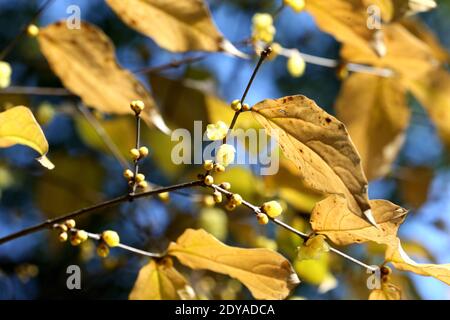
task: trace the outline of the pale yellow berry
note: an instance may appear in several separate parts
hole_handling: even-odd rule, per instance
[[[230,202],[236,205],[237,206],[241,205],[243,200],[241,196],[238,194],[232,194],[230,198]]]
[[[203,197],[203,205],[207,207],[211,207],[215,205],[215,201],[213,196],[209,195],[207,195]]]
[[[207,175],[204,179],[204,183],[208,186],[212,185],[214,183],[214,179],[211,175]]]
[[[291,7],[295,12],[301,12],[305,7],[305,0],[283,0],[284,5]]]
[[[214,201],[217,203],[221,203],[222,201],[222,193],[218,191],[215,191],[213,194]]]
[[[263,212],[267,214],[270,218],[275,218],[280,215],[281,215],[282,211],[282,208],[280,204],[276,201],[270,201],[265,203],[264,203],[261,208]]]
[[[0,61],[0,89],[2,89],[8,87],[10,84],[10,82],[12,71],[10,64],[6,62],[2,61]]]
[[[68,227],[64,224],[59,224],[55,227],[58,229],[62,232],[66,232],[68,231]]]
[[[103,241],[110,247],[114,247],[119,245],[120,243],[120,238],[117,232],[111,230],[107,230],[103,232],[101,238],[102,236]]]
[[[131,109],[138,115],[144,110],[145,106],[145,104],[143,102],[139,100],[134,100],[136,101],[132,101],[130,104]]]
[[[220,173],[226,172],[225,171],[225,167],[223,165],[219,164],[215,164],[214,167],[214,171]]]
[[[76,237],[82,242],[86,241],[88,238],[89,237],[87,232],[83,230],[79,230],[77,231],[76,232]]]
[[[203,163],[203,168],[208,171],[212,170],[214,168],[214,164],[212,160],[205,160],[204,165]]]
[[[39,27],[33,24],[30,24],[27,28],[27,34],[32,37],[36,37],[39,33]]]
[[[225,206],[225,209],[229,211],[233,211],[237,206],[233,203],[232,204],[229,200]]]
[[[273,19],[271,15],[266,13],[258,13],[253,16],[252,21],[252,39],[256,41],[272,42],[274,38],[276,31],[275,27],[273,25]]]
[[[221,140],[227,135],[228,131],[228,126],[222,121],[218,121],[217,123],[213,124],[208,124],[206,130],[207,135],[208,139],[213,140]]]
[[[232,101],[231,106],[232,110],[236,111],[236,112],[241,110],[242,106],[242,105],[240,101],[240,100],[237,99]]]
[[[249,111],[250,109],[250,105],[246,103],[245,102],[242,106],[242,111]]]
[[[147,147],[143,146],[139,148],[140,157],[142,158],[146,157],[149,153],[149,151]]]
[[[273,19],[271,15],[267,13],[256,13],[252,18],[252,23],[254,28],[260,29],[264,29],[272,25],[273,25]]]
[[[60,242],[64,242],[68,240],[68,236],[67,232],[61,232],[60,234],[59,232],[58,238]]]
[[[234,161],[235,157],[236,150],[233,145],[226,144],[222,144],[217,151],[216,156],[216,163],[220,164],[226,167],[227,166]]]
[[[163,193],[159,193],[158,196],[159,199],[164,202],[168,202],[170,200],[170,196],[169,192],[161,192]]]
[[[67,228],[71,229],[75,227],[76,225],[76,224],[75,220],[71,219],[65,221],[65,226],[66,224]]]
[[[133,160],[138,160],[140,157],[140,153],[138,149],[134,148],[131,148],[129,152]]]
[[[268,216],[266,214],[262,213],[258,213],[257,216],[258,223],[264,225],[268,224],[269,220]]]
[[[306,65],[304,60],[298,51],[294,51],[288,59],[287,64],[287,69],[291,76],[295,77],[299,77],[303,75],[306,67]]]
[[[220,185],[220,187],[226,190],[230,190],[231,188],[231,184],[228,182],[222,182]]]
[[[109,254],[110,250],[108,246],[105,243],[101,242],[98,246],[96,252],[97,250],[97,255],[103,258],[106,258]]]
[[[145,175],[141,173],[138,173],[136,176],[135,181],[139,183],[143,181],[145,181]]]
[[[126,169],[123,174],[124,177],[129,180],[133,178],[134,177],[134,173],[129,169]]]
[[[148,183],[144,180],[145,181],[140,181],[137,185],[138,187],[142,189],[146,189],[148,187]]]
[[[82,241],[74,234],[70,236],[70,242],[72,246],[76,246],[80,245]]]

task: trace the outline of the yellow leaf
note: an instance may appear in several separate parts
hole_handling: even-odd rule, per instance
[[[387,50],[386,54],[382,57],[378,56],[375,52],[357,46],[353,44],[345,44],[341,50],[341,55],[345,61],[355,63],[372,65],[372,66],[391,69],[401,77],[405,77],[409,79],[413,79],[421,77],[436,65],[437,61],[434,57],[430,48],[426,43],[417,38],[404,27],[399,24],[391,24],[383,27],[384,42]]]
[[[203,0],[167,0],[163,1],[157,0],[107,0],[108,4],[123,21],[132,28],[151,38],[161,47],[174,52],[181,52],[197,50],[202,51],[227,51],[236,55],[243,55],[227,40],[223,36],[217,29],[212,19],[209,11]]]
[[[29,147],[37,151],[42,156],[36,159],[39,162],[45,167],[50,170],[54,168],[53,164],[46,156],[49,148],[48,143],[42,130],[31,112],[27,107],[21,106],[17,106],[0,113],[0,148],[4,148],[12,146],[16,144],[21,144]]]
[[[403,143],[410,116],[410,111],[407,104],[405,90],[397,78],[385,78],[363,73],[353,73],[342,85],[341,90],[336,102],[337,117],[347,126],[350,135],[361,156],[365,174],[369,180],[383,176],[389,172],[392,163],[395,159]]]
[[[158,261],[152,260],[139,271],[139,275],[129,296],[129,300],[169,300],[194,299],[193,290],[188,284],[186,280],[173,266],[170,258],[166,258],[162,261]]]
[[[41,29],[39,35],[39,42],[41,49],[51,68],[69,90],[81,97],[85,104],[103,112],[121,114],[134,114],[129,105],[132,100],[140,100],[144,102],[146,107],[143,113],[143,118],[148,124],[152,123],[165,133],[170,131],[166,126],[156,109],[153,99],[140,82],[128,71],[119,66],[116,60],[113,44],[109,38],[96,26],[83,22],[80,29],[69,29],[63,20]]]
[[[324,234],[333,242],[338,245],[346,245],[354,243],[361,243],[371,241],[381,244],[391,244],[396,242],[396,235],[399,227],[406,217],[406,210],[386,200],[370,200],[373,216],[378,225],[378,229],[363,219],[352,214],[348,211],[345,198],[337,195],[333,195],[317,203],[312,212],[310,221],[313,229],[316,233]]]
[[[400,288],[399,288],[391,283],[385,283],[383,282],[380,289],[376,289],[372,290],[370,294],[368,299],[371,300],[401,300],[402,296],[402,292],[401,292]]]
[[[373,36],[375,30],[370,30],[367,26],[367,18],[366,9],[360,0],[306,0],[306,9],[314,18],[319,28],[332,35],[338,40],[343,43],[350,43],[356,47],[365,50],[372,51],[369,43]]]
[[[219,273],[226,274],[242,282],[251,292],[254,297],[258,299],[285,299],[289,294],[291,289],[300,282],[288,260],[276,252],[266,249],[246,249],[227,246],[203,230],[198,230],[188,229],[178,238],[177,242],[172,242],[168,249],[168,254],[177,257],[181,263],[193,269],[206,269]]]
[[[426,276],[430,276],[442,281],[450,286],[450,264],[427,264],[417,263],[411,259],[403,249],[401,245],[400,239],[397,239],[397,242],[393,245],[388,246],[388,249],[386,250],[385,259],[393,264],[396,269],[401,270],[413,272],[420,275]]]
[[[252,108],[252,112],[256,118],[266,129],[270,135],[277,136],[281,148],[287,158],[294,162],[300,172],[302,181],[306,186],[325,194],[343,194],[347,199],[350,210],[357,216],[364,216],[373,223],[370,211],[370,206],[367,193],[367,181],[362,170],[360,158],[343,124],[316,105],[315,102],[302,95],[296,95],[273,100],[265,100],[257,104]]]
[[[429,116],[436,126],[439,136],[447,147],[450,147],[450,74],[444,69],[437,69],[430,72],[422,78],[408,83],[409,88],[413,94],[425,109]]]

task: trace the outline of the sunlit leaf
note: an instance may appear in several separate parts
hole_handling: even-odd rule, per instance
[[[130,102],[134,100],[142,100],[146,106],[142,117],[148,124],[152,123],[164,132],[169,131],[156,109],[153,99],[140,82],[129,72],[118,65],[115,55],[114,47],[110,39],[96,26],[83,22],[80,29],[68,29],[64,20],[42,28],[39,34],[39,41],[41,49],[51,68],[69,90],[81,97],[85,104],[105,113],[129,114],[133,113],[129,106]]]
[[[288,260],[284,258],[279,254],[273,251],[266,249],[245,249],[228,246],[224,244],[203,230],[198,230],[188,229],[178,238],[177,242],[172,242],[168,249],[168,254],[177,257],[181,263],[193,269],[205,269],[220,273],[226,274],[242,282],[251,292],[256,299],[283,299],[287,297],[291,289],[300,282]]]
[[[312,212],[310,221],[313,229],[316,233],[324,234],[337,245],[346,245],[354,243],[361,243],[371,241],[381,244],[392,244],[396,242],[398,229],[400,225],[404,220],[406,215],[406,210],[386,200],[370,200],[373,216],[378,225],[378,229],[364,220],[348,211],[345,198],[337,195],[333,195],[317,203]]]
[[[391,283],[387,282],[387,283],[383,282],[380,289],[376,289],[372,290],[370,294],[368,299],[371,300],[401,300],[402,296],[402,292],[401,292],[400,288],[399,288]]]
[[[186,280],[173,266],[170,258],[166,258],[162,261],[158,261],[152,260],[139,271],[139,275],[129,296],[129,300],[169,300],[192,299],[196,296],[193,295],[193,289],[188,284]]]
[[[204,1],[200,0],[168,0],[164,1],[156,0],[107,0],[107,2],[115,12],[127,25],[148,36],[154,40],[158,45],[168,50],[176,52],[182,52],[195,50],[206,51],[226,51],[238,55],[243,55],[227,40],[226,40],[217,28],[212,20],[211,15]]]
[[[411,259],[408,255],[403,249],[401,243],[399,239],[398,240],[394,245],[389,246],[386,252],[385,259],[393,264],[396,269],[401,270],[413,272],[420,275],[426,276],[430,276],[442,281],[450,286],[450,264],[435,264],[417,263]]]
[[[0,148],[4,148],[19,144],[27,146],[37,151],[42,156],[36,159],[39,163],[48,169],[53,169],[54,165],[46,156],[49,148],[48,143],[42,130],[31,112],[27,107],[21,106],[17,106],[0,113]]]
[[[369,180],[383,176],[388,173],[403,143],[410,116],[410,111],[407,104],[405,90],[397,78],[385,78],[363,73],[354,73],[344,82],[336,102],[337,116],[347,127],[350,135],[361,156],[365,174]]]
[[[302,183],[311,188],[325,194],[343,194],[347,199],[350,210],[357,216],[365,216],[368,220],[373,221],[370,211],[370,206],[367,194],[367,181],[362,170],[360,158],[343,124],[316,105],[315,102],[301,95],[280,98],[275,100],[269,99],[258,103],[252,108],[252,112],[258,121],[265,127],[269,134],[278,137],[280,146],[286,157],[295,163],[300,172]]]

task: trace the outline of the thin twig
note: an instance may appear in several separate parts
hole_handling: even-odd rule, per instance
[[[114,142],[109,135],[105,130],[101,124],[88,108],[84,104],[80,103],[77,106],[78,109],[94,129],[99,136],[121,165],[124,170],[130,167],[128,161],[124,157]]]
[[[94,212],[97,210],[105,208],[128,201],[131,199],[136,199],[150,196],[165,192],[168,192],[180,189],[187,188],[203,184],[202,181],[195,180],[190,182],[183,183],[167,187],[163,187],[140,193],[134,193],[121,196],[90,206],[77,210],[55,218],[47,220],[43,222],[16,232],[4,237],[0,238],[0,245],[7,242],[27,235],[47,228],[51,228],[55,223],[59,223],[69,219],[74,219],[86,214]]]
[[[148,67],[136,70],[132,73],[138,74],[142,73],[146,74],[159,73],[166,70],[179,67],[185,64],[190,64],[195,62],[200,61],[208,57],[208,56],[209,55],[206,54],[202,55],[193,57],[189,57],[178,60],[172,60],[171,62],[167,63],[157,66],[152,67]]]
[[[22,36],[26,34],[28,26],[36,20],[46,8],[48,8],[50,5],[54,0],[49,0],[46,2],[37,10],[28,23],[23,26],[19,32],[12,40],[0,53],[0,61],[5,59],[6,57],[10,52],[16,45],[22,37]]]
[[[64,88],[41,87],[34,87],[16,86],[12,86],[5,89],[0,90],[0,94],[6,94],[19,95],[23,94],[34,95],[59,96],[74,96],[74,94]]]

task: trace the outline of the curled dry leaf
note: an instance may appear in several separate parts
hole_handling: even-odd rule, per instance
[[[187,280],[174,268],[170,258],[166,258],[161,261],[152,260],[139,271],[139,275],[129,296],[129,300],[169,300],[192,299],[195,297],[193,289],[188,285]]]
[[[302,95],[297,95],[280,98],[275,100],[270,99],[259,102],[252,109],[252,113],[271,135],[278,137],[279,144],[286,157],[295,163],[300,172],[302,181],[306,186],[325,194],[342,194],[346,199],[351,212],[358,216],[365,216],[371,223],[375,223],[370,212],[370,206],[367,193],[367,181],[361,166],[361,161],[344,125],[339,121],[316,105],[315,102]]]
[[[424,77],[408,83],[408,86],[412,93],[426,110],[429,116],[436,126],[439,135],[441,139],[448,148],[450,147],[450,75],[444,68],[431,71]]]
[[[401,292],[400,288],[391,283],[387,282],[387,283],[383,282],[380,289],[376,289],[372,290],[370,294],[368,299],[371,300],[401,300],[402,296],[402,292]]]
[[[39,36],[39,42],[41,49],[51,68],[61,80],[65,87],[82,98],[85,104],[102,112],[121,114],[133,114],[129,106],[130,102],[134,100],[142,100],[146,106],[142,118],[148,123],[152,123],[165,133],[170,131],[157,111],[153,99],[143,86],[131,73],[119,66],[116,60],[113,43],[97,26],[82,22],[80,29],[69,29],[63,20],[41,29]]]
[[[324,234],[333,242],[338,245],[346,245],[354,243],[361,243],[371,241],[381,244],[391,245],[397,242],[397,232],[400,225],[405,219],[407,211],[404,209],[386,200],[370,200],[373,216],[379,227],[375,227],[363,219],[354,215],[347,208],[346,199],[337,195],[333,195],[317,203],[312,212],[310,221],[313,229],[316,233]]]
[[[395,78],[385,78],[363,73],[355,73],[343,82],[336,104],[337,116],[347,127],[351,137],[361,156],[365,174],[369,180],[383,176],[388,173],[403,143],[405,136],[405,131],[408,125],[410,117],[410,111],[406,99],[406,93],[401,83]]]
[[[203,0],[168,0],[164,1],[156,0],[107,0],[108,4],[123,21],[129,26],[151,38],[161,47],[174,52],[182,52],[195,50],[216,52],[217,51],[225,51],[238,56],[244,57],[245,55],[234,47],[229,41],[225,39],[215,26],[210,13],[206,5]]]
[[[188,229],[178,238],[177,242],[172,242],[168,249],[168,254],[175,257],[183,264],[193,269],[206,269],[219,273],[226,274],[242,282],[250,291],[255,298],[260,299],[283,299],[287,297],[292,289],[300,282],[289,261],[279,254],[271,250],[265,249],[246,249],[228,246],[224,244],[202,229],[196,230]]]
[[[54,168],[53,164],[46,156],[49,148],[48,143],[40,126],[29,109],[24,106],[17,106],[0,113],[0,148],[4,148],[12,146],[16,144],[21,144],[33,148],[42,156],[36,159],[43,166],[50,170]]]
[[[397,241],[393,245],[389,245],[386,251],[385,257],[386,261],[391,262],[396,269],[401,270],[413,272],[420,275],[433,277],[449,285],[450,285],[450,264],[433,264],[417,263],[411,259],[403,249],[400,241],[397,237]]]

